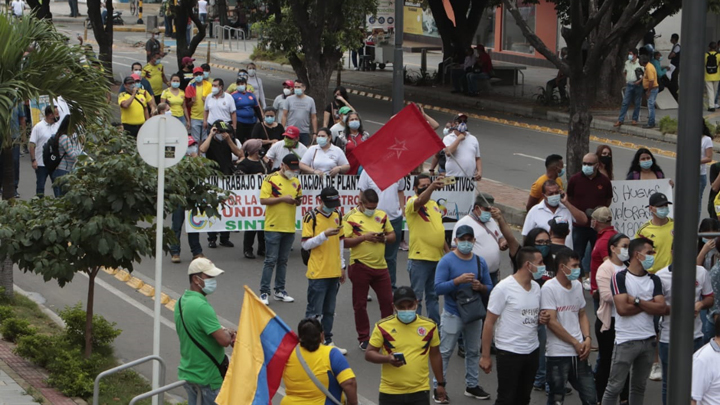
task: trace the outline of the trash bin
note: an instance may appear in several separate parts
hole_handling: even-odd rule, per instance
[[[146,22],[146,31],[150,31],[154,29],[158,28],[158,17],[155,15],[148,15],[145,20]]]

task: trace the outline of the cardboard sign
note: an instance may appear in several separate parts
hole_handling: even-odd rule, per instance
[[[646,180],[612,181],[613,193],[613,198],[610,208],[613,219],[613,225],[617,231],[626,235],[632,239],[640,227],[651,219],[652,217],[648,207],[650,196],[655,193],[660,192],[666,195],[669,201],[673,203],[673,190],[670,184],[670,179],[661,179],[657,180]],[[673,217],[673,205],[669,204],[670,212],[669,217]]]

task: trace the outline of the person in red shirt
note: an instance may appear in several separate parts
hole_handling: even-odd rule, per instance
[[[345,153],[350,164],[350,170],[345,174],[353,175],[358,174],[358,170],[360,166],[359,162],[351,153],[354,149],[369,138],[370,134],[364,130],[361,119],[358,113],[354,111],[347,114],[347,121]]]
[[[612,225],[612,214],[609,208],[602,206],[595,209],[589,216],[591,219],[591,227],[597,231],[597,237],[596,242],[591,254],[590,272],[591,292],[595,306],[596,312],[599,307],[599,297],[598,288],[596,280],[596,274],[599,267],[610,255],[608,249],[608,245],[609,241],[617,232]]]
[[[478,94],[478,81],[483,80],[488,80],[492,77],[493,71],[492,61],[489,54],[485,50],[484,46],[479,44],[477,47],[478,58],[475,64],[471,69],[471,71],[467,74],[468,88],[469,95],[473,96]]]

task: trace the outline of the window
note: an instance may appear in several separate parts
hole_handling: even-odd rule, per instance
[[[502,45],[503,50],[529,54],[534,54],[534,49],[526,40],[511,13],[504,8],[503,19]],[[536,5],[519,4],[518,8],[521,15],[527,22],[530,30],[535,32],[536,22]]]
[[[475,36],[479,36],[480,42],[482,44],[487,48],[494,49],[495,47],[495,18],[497,7],[494,7],[490,10],[486,10],[484,13]]]

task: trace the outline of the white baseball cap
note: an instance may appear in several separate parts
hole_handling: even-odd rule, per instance
[[[189,275],[203,273],[207,275],[212,277],[216,277],[224,273],[224,271],[216,267],[213,262],[206,258],[197,258],[192,261],[189,266],[188,273]]]

